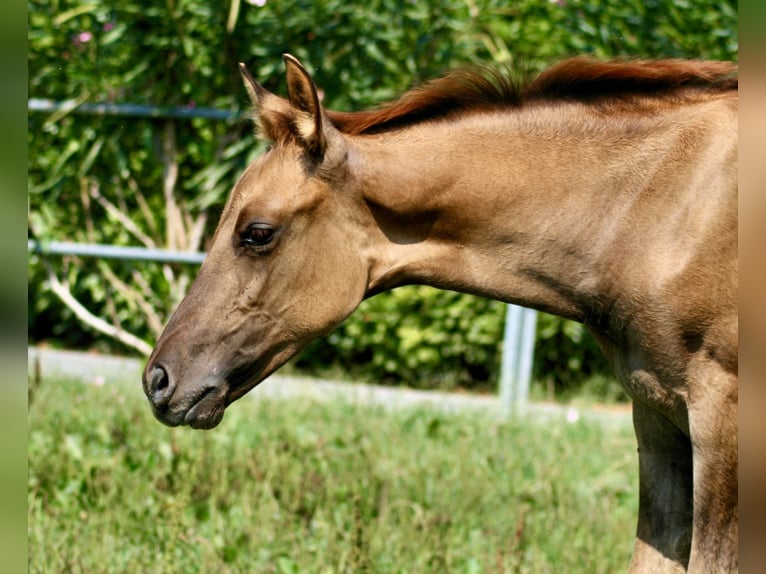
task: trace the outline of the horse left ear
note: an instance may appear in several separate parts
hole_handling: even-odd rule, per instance
[[[239,68],[243,81],[245,87],[252,104],[258,108],[262,107],[267,96],[271,94],[255,80],[245,64],[241,62],[239,64]]]
[[[272,142],[282,141],[292,133],[292,129],[288,119],[290,115],[290,104],[284,99],[269,92],[254,79],[244,63],[240,63],[239,68],[246,89],[252,104],[250,115],[256,126],[258,136]]]
[[[286,67],[288,94],[290,104],[296,113],[296,126],[301,138],[310,154],[314,157],[320,158],[324,155],[326,147],[326,136],[323,124],[323,113],[320,103],[317,89],[309,73],[297,58],[289,54],[284,54],[283,57]]]

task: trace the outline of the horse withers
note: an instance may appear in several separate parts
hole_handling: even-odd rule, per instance
[[[312,78],[298,60],[286,55],[288,99],[264,90],[241,64],[258,132],[273,145],[247,168],[233,189],[200,273],[161,335],[144,371],[143,386],[156,417],[166,425],[210,429],[220,422],[226,408],[315,339],[342,322],[364,298],[399,285],[417,283],[489,297],[546,311],[584,323],[595,335],[633,401],[634,424],[639,450],[639,518],[631,570],[635,572],[729,572],[737,570],[737,367],[737,99],[736,67],[730,63],[693,61],[603,62],[577,58],[559,63],[525,84],[493,70],[458,71],[407,93],[393,103],[368,111],[345,113],[324,109]]]

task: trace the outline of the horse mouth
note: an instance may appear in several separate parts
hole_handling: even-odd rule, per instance
[[[226,384],[213,386],[207,386],[179,400],[177,391],[174,395],[175,403],[164,406],[157,406],[150,401],[155,418],[167,426],[174,427],[182,425],[187,425],[195,429],[211,429],[218,425],[222,420],[227,403],[226,399],[227,393]]]
[[[259,370],[257,364],[253,366],[237,369],[218,385],[203,388],[191,402],[192,403],[178,424],[184,424],[194,429],[207,430],[214,428],[222,421],[227,406],[251,390],[261,379],[257,374]]]
[[[209,430],[219,425],[223,418],[228,405],[239,399],[265,378],[260,361],[236,368],[222,378],[211,377],[195,382],[189,381],[185,384],[181,382],[171,390],[170,395],[164,400],[155,400],[148,394],[154,417],[165,425],[172,427],[186,425],[194,429]]]
[[[225,399],[226,393],[219,388],[215,387],[207,387],[197,399],[195,403],[189,408],[183,416],[183,423],[194,429],[205,430],[211,429],[217,426],[223,418],[227,403]]]

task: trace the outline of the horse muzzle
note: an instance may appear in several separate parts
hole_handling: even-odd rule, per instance
[[[154,415],[163,424],[173,427],[185,424],[196,429],[211,429],[218,425],[222,420],[227,403],[228,385],[224,379],[202,379],[198,381],[182,380],[175,376],[170,368],[158,362],[150,361],[143,373],[142,381],[144,392],[148,399]]]

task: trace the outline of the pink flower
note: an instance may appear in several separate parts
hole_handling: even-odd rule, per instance
[[[82,32],[77,35],[77,41],[82,44],[90,42],[92,40],[93,36],[91,32],[85,31],[86,32]]]
[[[115,28],[115,23],[113,22],[108,22],[103,25],[102,29],[106,32],[110,31]]]

